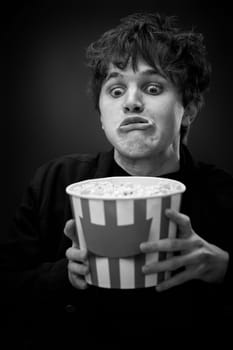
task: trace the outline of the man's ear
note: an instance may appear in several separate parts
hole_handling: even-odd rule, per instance
[[[197,106],[193,103],[192,102],[188,105],[187,105],[184,111],[182,122],[182,125],[188,127],[191,125],[191,124],[195,119],[197,115],[198,111]]]

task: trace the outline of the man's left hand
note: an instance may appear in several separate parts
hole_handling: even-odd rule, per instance
[[[229,253],[214,245],[209,243],[196,234],[192,228],[189,217],[176,211],[168,208],[165,213],[168,218],[176,223],[179,234],[179,238],[168,239],[162,239],[157,242],[146,242],[141,244],[140,248],[144,253],[163,252],[171,253],[180,252],[180,255],[170,257],[163,261],[155,261],[145,265],[142,270],[146,274],[151,274],[160,272],[173,271],[177,270],[179,268],[184,267],[184,269],[161,283],[156,287],[157,291],[163,291],[191,280],[196,279],[211,283],[221,283],[223,280],[226,273],[229,259]]]

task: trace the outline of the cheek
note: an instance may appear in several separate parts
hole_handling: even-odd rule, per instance
[[[107,103],[100,99],[99,107],[100,113],[100,117],[102,125],[106,128],[108,124],[109,120],[109,108]]]
[[[113,133],[116,127],[115,128],[116,124],[117,124],[113,115],[111,112],[111,110],[107,110],[105,109],[104,111],[102,110],[100,117],[101,122],[102,126],[102,127],[105,131],[105,133],[109,135]]]
[[[106,114],[108,110],[108,104],[109,106],[108,99],[107,100],[106,95],[102,90],[99,97],[99,106],[100,114],[104,117]]]
[[[161,114],[158,123],[165,128],[174,129],[179,129],[181,124],[184,111],[184,110],[183,106],[179,103],[173,103],[173,104],[165,106],[161,112]]]
[[[104,125],[105,129],[110,128],[110,129],[118,125],[120,118],[120,112],[118,104],[114,103],[111,101],[107,101],[103,100],[105,101],[100,101],[99,107],[100,109],[100,116],[102,125]]]
[[[180,114],[176,114],[174,110],[172,109],[168,110],[167,108],[166,113],[162,113],[156,122],[158,130],[158,131],[163,138],[174,138],[174,136],[179,134],[180,130],[180,127],[182,118]]]

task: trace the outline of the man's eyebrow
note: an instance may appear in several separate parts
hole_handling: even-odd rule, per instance
[[[140,75],[145,76],[155,75],[160,76],[163,78],[165,78],[165,76],[161,74],[158,70],[151,68],[151,69],[149,68],[145,70],[141,72],[140,71]],[[109,73],[106,77],[105,82],[106,82],[111,79],[114,78],[123,78],[124,76],[123,74],[117,71],[113,71]]]
[[[147,69],[141,72],[142,75],[147,75],[145,76],[150,75],[160,75],[161,77],[161,73],[157,70],[152,68],[151,69]]]
[[[122,73],[115,71],[113,71],[108,74],[107,75],[105,79],[105,82],[111,79],[112,78],[119,78],[117,77],[123,78],[123,74],[120,74]]]

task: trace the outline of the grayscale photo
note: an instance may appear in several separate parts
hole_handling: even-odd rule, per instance
[[[1,15],[3,97],[2,101],[4,177],[2,231],[0,237],[0,271],[2,320],[0,346],[2,350],[73,349],[106,347],[112,349],[143,347],[158,348],[158,343],[181,348],[182,344],[199,346],[207,341],[208,349],[219,344],[222,350],[232,342],[233,306],[233,233],[231,216],[233,212],[233,150],[232,85],[233,79],[232,12],[227,4],[211,5],[200,2],[145,1],[141,2],[82,2],[68,1],[35,1],[4,4]]]

